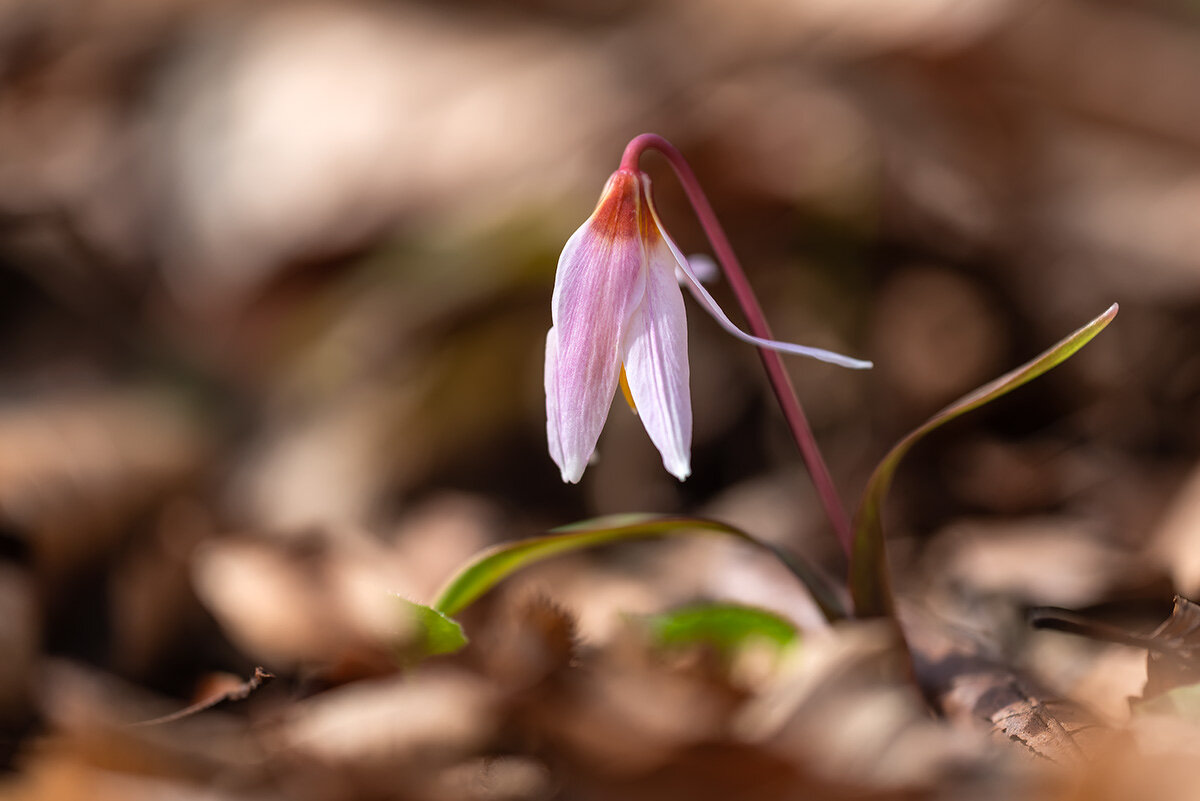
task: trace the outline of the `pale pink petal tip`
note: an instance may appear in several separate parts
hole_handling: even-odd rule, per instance
[[[681,481],[690,475],[690,448],[692,433],[692,414],[690,397],[686,315],[682,294],[671,269],[664,269],[652,252],[645,293],[640,311],[631,319],[624,349],[624,365],[629,388],[643,425],[662,457],[665,469]]]

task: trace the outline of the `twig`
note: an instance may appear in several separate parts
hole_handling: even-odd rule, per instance
[[[179,720],[213,708],[223,703],[241,701],[247,698],[256,691],[270,682],[274,677],[273,673],[268,672],[261,667],[256,667],[253,676],[238,686],[225,692],[172,713],[159,717],[130,724],[131,727],[140,727],[164,724]]]

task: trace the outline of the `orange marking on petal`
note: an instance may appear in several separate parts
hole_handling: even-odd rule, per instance
[[[641,189],[636,175],[618,170],[610,178],[590,219],[591,226],[598,237],[613,240],[637,237],[641,235],[640,227],[644,226]]]

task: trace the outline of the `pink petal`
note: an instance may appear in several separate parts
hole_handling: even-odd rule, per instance
[[[578,482],[579,475],[571,479],[562,467],[564,463],[562,448],[559,436],[559,422],[557,382],[558,362],[556,329],[552,327],[547,333],[545,359],[544,378],[547,406],[547,436],[550,455],[563,473],[563,481]]]
[[[570,237],[560,257],[552,301],[553,328],[547,344],[546,376],[548,438],[552,455],[566,482],[578,482],[595,448],[617,386],[625,333],[645,291],[645,254],[640,234],[641,210],[636,178],[630,173],[614,173],[593,216]]]
[[[686,317],[682,294],[675,277],[673,256],[659,241],[648,254],[650,259],[644,299],[626,334],[624,364],[629,387],[641,419],[650,437],[662,456],[664,467],[682,482],[690,475],[690,448],[692,432],[692,414],[690,400]]]
[[[759,338],[743,331],[732,322],[703,285],[686,259],[664,230],[652,202],[649,204],[655,225],[662,234],[662,238],[674,258],[673,267],[677,267],[685,279],[686,285],[696,299],[725,330],[737,338],[749,343],[781,352],[809,357],[822,361],[853,369],[868,369],[874,366],[872,362],[849,357],[827,350],[778,341]]]

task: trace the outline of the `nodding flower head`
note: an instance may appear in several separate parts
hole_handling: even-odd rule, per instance
[[[737,337],[757,345],[855,368],[870,367],[869,363],[822,350],[752,337],[736,327],[716,304],[663,227],[651,199],[649,178],[643,172],[622,167],[609,178],[593,214],[568,240],[559,259],[552,301],[552,325],[546,341],[545,381],[549,451],[566,482],[577,483],[593,454],[618,384],[662,456],[665,469],[682,481],[690,474],[690,448],[692,429],[685,311],[676,268],[697,299],[722,327]]]

